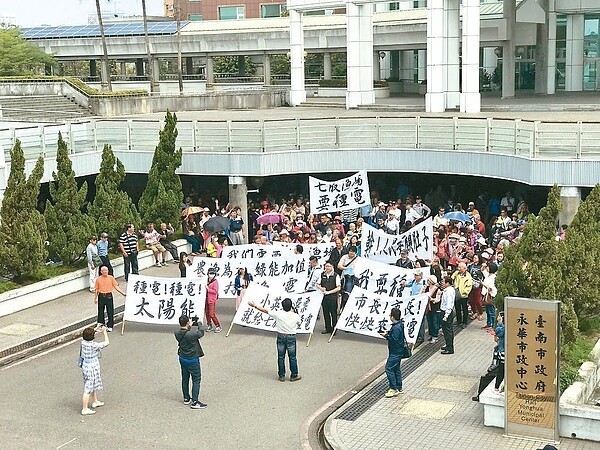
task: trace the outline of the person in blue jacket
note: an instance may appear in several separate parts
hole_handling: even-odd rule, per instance
[[[405,343],[404,328],[404,324],[400,317],[401,315],[400,309],[396,308],[392,308],[390,315],[392,326],[389,331],[379,333],[387,339],[389,355],[385,366],[385,370],[389,384],[389,389],[384,396],[387,398],[395,397],[403,393],[402,385],[401,361],[404,351]]]

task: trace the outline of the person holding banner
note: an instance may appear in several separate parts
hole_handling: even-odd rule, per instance
[[[331,261],[327,261],[325,264],[325,270],[322,272],[320,281],[317,285],[317,288],[323,292],[322,306],[325,323],[325,329],[320,334],[331,334],[333,333],[337,323],[338,293],[341,289],[341,284],[339,275],[335,272]]]
[[[390,313],[390,319],[392,323],[390,330],[380,332],[380,335],[387,339],[388,345],[388,350],[389,354],[386,362],[385,369],[386,375],[388,379],[389,388],[385,395],[386,398],[391,398],[403,393],[402,384],[401,360],[404,355],[405,340],[404,333],[404,324],[401,318],[401,309],[393,307]]]
[[[193,409],[205,409],[207,404],[200,402],[198,399],[200,389],[201,375],[200,358],[205,355],[200,344],[199,339],[204,336],[204,331],[198,321],[198,317],[190,318],[186,315],[182,315],[179,319],[180,329],[174,333],[175,337],[178,342],[178,355],[181,368],[183,401],[184,405],[189,405]],[[190,376],[192,380],[192,391],[190,397],[189,384]],[[198,330],[192,331],[192,326],[196,326]]]
[[[286,373],[285,360],[286,352],[288,356],[291,374],[290,381],[294,382],[303,379],[298,373],[298,368],[296,352],[296,332],[300,318],[296,311],[292,307],[292,300],[289,298],[284,298],[281,303],[283,310],[281,311],[268,310],[255,304],[254,302],[248,302],[249,306],[256,309],[261,312],[267,314],[275,320],[275,325],[277,333],[278,371],[278,377],[279,381],[284,382]]]
[[[216,271],[214,267],[208,268],[207,274],[208,278],[206,287],[207,293],[206,304],[205,308],[206,322],[207,327],[205,331],[213,331],[213,322],[214,324],[214,332],[219,334],[222,330],[219,320],[216,314],[216,307],[219,291],[219,284],[216,278]]]
[[[234,288],[236,292],[236,312],[239,307],[247,289],[249,284],[253,281],[252,275],[248,273],[246,267],[242,266],[238,268],[238,272],[235,278],[234,284]]]
[[[342,270],[343,284],[341,305],[341,309],[343,309],[350,295],[354,286],[355,276],[354,268],[357,257],[357,248],[351,245],[348,249],[348,253],[342,256],[338,264],[338,269]]]

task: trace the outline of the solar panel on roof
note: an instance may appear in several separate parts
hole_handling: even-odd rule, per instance
[[[28,28],[22,29],[22,36],[26,39],[56,39],[65,38],[100,37],[100,30],[98,25],[79,25],[77,26],[48,26]],[[138,36],[144,34],[143,22],[120,22],[120,23],[105,24],[105,32],[106,36],[114,37],[125,36]],[[171,34],[175,34],[178,25],[173,21],[167,22],[148,22],[148,35]],[[189,21],[181,21],[181,27],[187,25]]]

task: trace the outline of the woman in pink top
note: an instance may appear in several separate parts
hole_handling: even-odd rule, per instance
[[[219,285],[216,276],[216,272],[214,268],[209,268],[207,273],[208,277],[206,288],[207,288],[207,293],[205,309],[206,323],[207,326],[206,331],[213,331],[219,334],[222,330],[220,323],[216,314],[216,308],[219,292]],[[214,322],[214,328],[212,327]]]

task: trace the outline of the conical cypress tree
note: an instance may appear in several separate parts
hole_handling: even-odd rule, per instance
[[[597,275],[600,270],[600,184],[595,186],[583,203],[579,207],[578,211],[566,232],[565,248],[562,254],[564,260],[561,265],[566,286],[565,292],[573,303],[574,309],[578,316],[592,315],[597,314],[600,307],[600,300],[598,296]]]
[[[125,191],[118,190],[125,177],[125,171],[122,163],[114,154],[110,145],[104,145],[100,170],[95,180],[96,194],[93,202],[89,209],[90,216],[94,219],[96,233],[107,232],[111,241],[115,244],[123,229],[124,225],[128,223],[140,224],[140,217],[130,197]]]
[[[160,138],[154,154],[151,168],[149,172],[147,185],[139,201],[139,207],[142,218],[144,224],[150,222],[159,223],[163,222],[170,223],[176,223],[179,218],[182,198],[182,186],[180,178],[176,171],[181,166],[182,160],[182,148],[176,149],[176,139],[178,134],[176,126],[177,120],[176,115],[166,112],[164,129],[159,132]],[[161,181],[164,189],[164,194],[158,192]],[[161,206],[157,207],[159,202]]]
[[[17,140],[11,152],[11,169],[0,214],[0,268],[2,275],[19,281],[44,266],[47,256],[47,252],[45,244],[47,237],[46,224],[43,216],[36,208],[40,187],[40,181],[43,175],[44,167],[43,157],[38,158],[35,167],[27,180],[25,174],[25,160],[20,141]]]
[[[557,224],[558,215],[562,208],[559,189],[556,184],[550,191],[546,205],[535,220],[529,220],[525,227],[524,233],[518,245],[506,255],[507,262],[500,267],[497,278],[498,291],[503,295],[498,300],[501,305],[505,295],[511,295],[550,300],[558,300],[562,301],[561,331],[564,342],[571,342],[576,338],[578,331],[577,317],[574,312],[572,295],[568,293],[568,289],[563,270],[565,242],[556,240]]]
[[[44,216],[45,216],[48,229],[49,245],[49,253],[51,258],[61,260],[68,265],[80,259],[94,230],[93,222],[88,215],[82,212],[87,193],[87,182],[83,183],[82,187],[78,189],[71,160],[68,155],[67,145],[59,132],[57,154],[57,171],[52,173],[54,181],[49,184],[51,200],[47,200]]]

